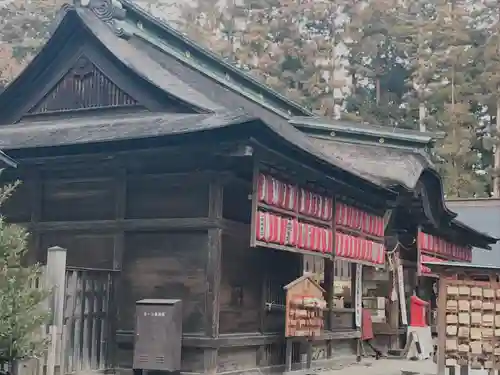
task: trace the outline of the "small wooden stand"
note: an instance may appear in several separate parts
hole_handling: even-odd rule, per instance
[[[320,336],[323,329],[323,313],[327,306],[324,296],[325,291],[311,276],[305,275],[285,286],[286,294],[286,309],[285,326],[286,348],[285,371],[291,371],[293,338],[303,338],[307,345],[307,368],[311,368],[312,356],[312,338]]]

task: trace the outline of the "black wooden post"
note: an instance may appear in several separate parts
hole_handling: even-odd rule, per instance
[[[334,258],[325,258],[324,275],[324,289],[326,290],[327,312],[326,327],[328,331],[334,330],[333,321],[333,310],[334,288]],[[329,360],[332,356],[333,352],[332,340],[327,340],[327,351],[326,356]]]
[[[208,245],[206,283],[208,289],[206,293],[205,332],[206,336],[216,339],[219,335],[219,321],[220,303],[219,298],[220,294],[221,272],[222,242],[222,228],[208,229]],[[209,207],[208,214],[210,219],[222,219],[223,199],[223,185],[217,180],[210,182],[209,189]],[[207,348],[204,353],[204,369],[206,374],[215,374],[217,370],[217,363],[218,349],[214,348]]]

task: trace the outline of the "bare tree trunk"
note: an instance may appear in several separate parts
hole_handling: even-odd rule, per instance
[[[422,102],[422,98],[421,101],[419,105],[419,129],[421,132],[425,132],[426,130],[426,126],[425,122],[426,112],[425,104]]]
[[[426,114],[426,107],[424,101],[424,80],[422,70],[424,67],[424,62],[422,54],[423,52],[423,40],[422,23],[423,23],[421,14],[422,10],[420,8],[418,11],[418,25],[419,23],[418,32],[418,46],[417,50],[418,58],[418,67],[417,86],[419,102],[419,130],[423,132],[427,131],[425,122]]]

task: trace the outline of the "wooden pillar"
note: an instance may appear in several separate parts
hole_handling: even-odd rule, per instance
[[[42,212],[42,202],[43,186],[40,172],[36,170],[33,170],[28,173],[27,183],[29,188],[29,197],[31,208],[31,215],[30,219],[31,229],[31,243],[32,247],[29,252],[27,259],[29,264],[33,264],[40,261],[39,255],[46,250],[41,248],[41,236],[39,232],[36,228],[39,221],[40,223]]]
[[[115,220],[121,220],[125,219],[126,211],[127,180],[126,175],[126,170],[124,167],[120,167],[117,171],[114,181],[115,209]],[[113,266],[113,270],[121,270],[124,250],[124,231],[120,229],[114,236]]]
[[[389,327],[396,333],[390,336],[390,348],[396,350],[400,349],[399,320],[400,310],[399,303],[399,299],[392,300],[389,294],[388,299],[388,307],[389,311],[388,312]],[[397,288],[398,282],[397,270],[395,269],[390,271],[391,293],[392,294],[396,293],[398,296],[398,292]],[[395,291],[391,290],[396,287]]]
[[[220,292],[221,274],[222,248],[222,228],[208,229],[208,250],[207,259],[206,278],[207,292],[206,290],[205,335],[216,339],[219,335]],[[218,180],[210,182],[209,191],[209,217],[213,219],[222,219],[223,199],[223,186]],[[206,348],[204,354],[204,373],[209,374],[215,374],[217,370],[217,363],[218,349],[214,348]]]
[[[442,276],[439,281],[438,305],[437,326],[438,335],[437,354],[437,375],[445,375],[446,363],[445,351],[446,341],[446,316],[445,312],[446,310],[447,288],[447,281],[446,277]]]
[[[324,273],[324,286],[326,291],[327,311],[326,328],[331,331],[335,329],[333,322],[333,310],[334,288],[334,258],[325,258]],[[326,357],[329,359],[333,356],[333,346],[332,340],[327,340],[327,348]]]
[[[121,272],[113,279],[113,288],[111,297],[113,301],[110,306],[114,311],[110,314],[118,319],[112,319],[108,326],[109,332],[109,337],[113,340],[109,343],[107,357],[113,367],[116,365],[117,352],[116,333],[118,326],[120,295],[121,291],[120,289],[122,273],[121,273],[125,243],[125,233],[121,228],[114,233],[113,250],[113,270],[118,270]],[[127,172],[124,166],[118,165],[115,174],[113,184],[113,188],[115,199],[115,208],[114,216],[116,221],[125,219],[126,214],[127,184]]]
[[[353,330],[361,330],[361,324],[358,324],[356,320],[357,315],[356,314],[357,309],[356,308],[358,283],[361,280],[358,280],[358,273],[360,269],[356,263],[351,263],[351,293],[352,307],[354,311],[352,322],[352,326]],[[361,339],[356,339],[355,343],[356,349],[356,353],[357,361],[361,361],[361,353],[360,348],[362,347],[362,343]],[[359,317],[360,323],[362,320],[362,316]],[[361,291],[362,294],[362,288]]]
[[[47,262],[45,274],[45,288],[51,291],[51,298],[48,306],[52,314],[51,321],[49,328],[49,333],[51,341],[47,356],[47,375],[54,375],[57,367],[59,370],[58,374],[63,374],[64,363],[63,336],[64,314],[64,309],[66,286],[66,249],[56,246],[48,249],[47,258]]]
[[[220,305],[219,305],[221,266],[221,251],[222,229],[210,229],[208,232],[208,259],[206,279],[208,289],[206,295],[206,310],[205,332],[207,336],[215,338],[219,336],[219,319]]]

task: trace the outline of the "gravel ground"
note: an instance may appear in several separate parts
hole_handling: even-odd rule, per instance
[[[427,375],[436,375],[436,365],[432,360],[418,361],[388,359],[372,360],[368,359],[358,363],[352,364],[333,369],[326,369],[316,374],[325,375],[405,375],[403,371],[410,375],[410,374]]]

